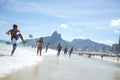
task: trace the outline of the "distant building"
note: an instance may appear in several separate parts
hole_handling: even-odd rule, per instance
[[[112,47],[112,52],[118,54],[120,54],[120,36],[119,38],[119,43],[113,44]]]
[[[112,52],[118,54],[119,52],[119,44],[113,44],[112,47]]]

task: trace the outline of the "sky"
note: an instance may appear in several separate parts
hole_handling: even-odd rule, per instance
[[[25,39],[29,39],[29,35],[32,34],[33,36],[33,38],[45,37],[46,36],[51,36],[54,31],[56,31],[62,35],[62,39],[69,41],[71,41],[74,39],[89,39],[96,42],[101,43],[108,44],[106,45],[111,45],[115,43],[118,43],[120,34],[120,0],[0,0],[0,40],[10,40],[10,36],[5,34],[5,32],[11,29],[12,29],[13,24],[17,24],[20,31],[24,38]]]

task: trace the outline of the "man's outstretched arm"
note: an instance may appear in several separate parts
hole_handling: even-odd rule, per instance
[[[11,34],[10,33],[10,30],[6,32],[7,35]]]

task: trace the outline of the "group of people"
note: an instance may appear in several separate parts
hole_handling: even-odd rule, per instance
[[[17,25],[15,24],[13,24],[13,29],[8,30],[8,31],[5,33],[9,35],[10,34],[11,35],[11,39],[13,46],[13,48],[11,52],[11,55],[12,57],[17,47],[17,44],[16,43],[19,38],[21,39],[24,44],[26,44],[26,42],[23,38],[22,34],[20,32],[20,30],[19,30]],[[42,37],[41,37],[36,41],[38,44],[37,51],[37,55],[40,55],[41,56],[42,49],[44,45],[44,41]],[[60,43],[57,45],[57,49],[58,53],[57,51],[57,56],[58,58],[62,49],[62,47]],[[66,55],[68,51],[68,49],[66,46],[64,50],[64,55]],[[72,51],[73,53],[73,47],[72,47],[69,52],[69,56],[70,58]],[[47,52],[49,44],[49,42],[46,47],[46,51],[44,52]]]
[[[67,53],[69,53],[69,57],[70,59],[72,52],[73,54],[73,46],[68,52],[68,48],[66,46],[64,49],[64,55],[66,56]],[[60,43],[57,45],[57,51],[58,49],[57,56],[58,58],[62,49],[62,47]]]
[[[11,55],[12,57],[17,47],[17,43],[16,43],[19,38],[21,39],[24,44],[26,44],[26,42],[23,38],[22,34],[20,32],[20,30],[19,30],[17,25],[15,24],[13,24],[13,29],[8,30],[6,33],[7,35],[11,35],[11,39],[13,46],[13,48],[11,52]],[[38,41],[37,39],[38,44],[39,42],[37,50],[37,55],[39,55],[39,52],[41,57],[41,54],[44,43],[43,38],[41,36]],[[46,50],[47,52],[47,49]]]

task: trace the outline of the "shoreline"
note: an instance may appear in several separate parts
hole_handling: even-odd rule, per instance
[[[101,56],[92,56],[91,59],[92,57],[95,58],[108,61],[120,64],[120,59],[118,60],[117,61],[117,57],[110,57],[104,56],[106,57],[101,58]]]
[[[7,75],[12,73],[12,71],[17,71],[23,69],[23,68],[35,65],[40,62],[41,62],[43,57],[45,56],[43,55],[54,55],[55,53],[55,51],[54,50],[50,49],[49,48],[49,52],[47,53],[45,53],[45,49],[42,50],[42,56],[36,55],[37,52],[36,51],[37,49],[35,48],[23,46],[19,46],[19,44],[13,56],[12,57],[10,53],[12,48],[12,47],[11,45],[1,44],[0,42],[0,66],[1,64],[0,69],[0,77],[3,77]],[[54,51],[54,53],[52,52]]]
[[[110,55],[97,52],[97,53],[86,52],[86,53],[77,54],[80,56],[88,56],[88,58],[93,58],[91,57],[96,58],[103,60],[112,61],[110,62],[120,63],[120,57],[118,57],[115,53],[114,55],[112,54]]]
[[[34,67],[33,68],[37,65],[37,68],[39,64],[40,70],[44,71],[42,73],[42,75],[40,71],[39,75],[40,73],[44,79],[45,78],[47,80],[45,77],[46,74],[50,77],[54,75],[56,74],[56,70],[57,71],[57,75],[55,76],[59,77],[59,75],[63,75],[61,73],[67,74],[67,73],[63,71],[67,70],[70,73],[71,71],[74,72],[74,67],[77,66],[81,66],[76,68],[75,67],[75,71],[76,75],[74,74],[68,74],[72,76],[73,75],[76,77],[80,78],[82,77],[76,76],[79,72],[80,75],[79,71],[80,69],[83,73],[84,71],[82,69],[86,70],[88,68],[91,72],[91,73],[96,74],[91,71],[95,70],[92,68],[94,68],[99,71],[96,72],[101,72],[98,69],[98,68],[104,72],[103,66],[104,67],[105,65],[105,69],[107,69],[107,67],[111,69],[111,68],[114,69],[115,67],[110,65],[106,66],[107,65],[102,64],[97,61],[90,60],[90,58],[86,58],[82,57],[85,55],[80,56],[76,54],[72,54],[70,59],[67,54],[65,57],[63,53],[63,51],[58,58],[56,54],[57,52],[57,51],[49,49],[47,53],[46,54],[44,49],[43,48],[42,55],[43,56],[36,56],[36,48],[25,47],[21,48],[17,48],[16,52],[12,57],[10,56],[5,56],[8,55],[10,53],[11,47],[11,46],[4,45],[4,47],[3,48],[3,44],[1,48],[1,43],[0,46],[0,54],[4,55],[0,57],[0,66],[0,79],[3,78],[7,76],[9,77],[11,74],[11,76],[16,75],[13,73],[16,73],[20,71],[24,71],[25,67],[26,68]],[[109,59],[105,57],[102,59],[105,60],[115,62],[110,57]],[[90,73],[89,71],[86,72],[88,73],[80,74],[84,76],[83,78],[84,80],[85,75]],[[94,58],[101,59],[101,57],[99,56],[94,56]],[[120,68],[116,68],[115,70],[120,70]],[[113,74],[111,70],[108,69],[108,71],[109,71]],[[65,80],[69,79],[68,78],[67,76]],[[63,69],[62,71],[58,69]],[[50,74],[49,70],[50,71],[52,71]],[[59,79],[58,77],[57,80],[60,80]],[[92,55],[91,59],[93,57]],[[54,73],[53,75],[51,73]],[[98,76],[97,74],[96,78]],[[104,76],[102,75],[101,75],[102,77]],[[72,69],[67,69],[70,68]],[[27,70],[29,71],[28,68]],[[9,80],[11,79],[6,79]],[[52,79],[55,80],[56,80],[56,79]],[[78,80],[80,79],[75,79]],[[41,68],[42,66],[42,70]],[[4,51],[5,50],[7,51]],[[22,77],[22,74],[21,75]]]
[[[12,73],[2,78],[0,78],[0,80],[115,80],[113,79],[118,80],[120,79],[119,74],[117,75],[113,75],[116,74],[116,70],[117,72],[118,70],[117,74],[118,73],[120,73],[120,69],[110,66],[106,64],[102,64],[96,61],[90,60],[89,58],[85,58],[81,56],[81,57],[77,56],[77,55],[73,55],[70,59],[68,56],[68,54],[65,58],[63,55],[60,55],[60,57],[58,57],[55,55],[44,55],[43,60],[44,61],[39,62],[35,65],[26,67],[20,70],[16,71],[15,71]],[[78,57],[78,59],[74,59],[76,58],[76,56]],[[87,74],[87,78],[86,76]],[[102,74],[103,73],[105,74]]]
[[[27,66],[31,66],[36,64],[36,62],[40,62],[42,59],[42,57],[36,56],[35,55],[34,57],[35,53],[24,49],[25,48],[17,48],[13,56],[10,55],[11,50],[12,46],[11,45],[1,44],[0,45],[0,56],[1,54],[0,59],[0,66],[1,64],[0,69],[0,77],[2,77],[7,76],[5,75],[12,73],[10,72],[22,69]]]

